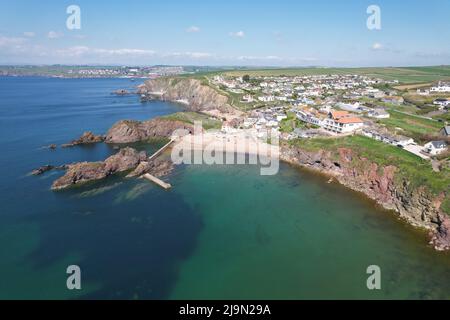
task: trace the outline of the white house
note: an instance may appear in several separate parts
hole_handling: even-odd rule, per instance
[[[370,117],[378,119],[386,119],[390,117],[390,114],[386,111],[383,109],[375,109],[368,112],[367,116]]]
[[[253,96],[248,94],[249,95],[245,95],[242,97],[242,101],[248,103],[254,102],[254,100]]]
[[[353,116],[347,112],[343,111],[334,111],[329,114],[329,118],[323,121],[323,128],[329,131],[336,133],[350,133],[356,131],[364,126],[364,122],[359,118]]]
[[[439,82],[437,86],[434,86],[430,88],[430,93],[435,93],[450,92],[450,84]]]
[[[450,105],[450,101],[444,98],[437,98],[439,99],[435,99],[433,103],[434,105],[438,105],[439,107],[439,109],[443,109],[448,106]]]
[[[423,151],[431,155],[438,155],[446,151],[447,149],[447,145],[445,141],[432,141],[424,145],[424,147]]]
[[[258,97],[258,100],[262,102],[271,102],[275,101],[275,97],[273,96],[260,96],[262,97]]]

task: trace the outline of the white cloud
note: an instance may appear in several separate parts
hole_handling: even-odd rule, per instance
[[[121,56],[125,55],[136,56],[150,56],[155,54],[156,52],[152,50],[136,49],[132,49],[124,48],[122,49],[92,49],[92,52],[99,54],[102,54],[112,56]]]
[[[80,57],[84,56],[103,57],[119,57],[124,56],[132,58],[138,57],[153,56],[156,52],[152,50],[134,49],[125,48],[119,49],[90,48],[86,46],[75,46],[63,49],[55,50],[57,56],[68,57]]]
[[[237,32],[230,32],[229,35],[233,37],[236,37],[241,38],[245,37],[245,33],[243,31],[239,31]]]
[[[199,27],[195,26],[192,26],[188,28],[187,27],[186,32],[191,33],[195,33],[200,32],[201,29]]]
[[[372,45],[372,49],[375,50],[379,50],[383,49],[383,45],[380,43],[375,43]]]
[[[48,31],[47,37],[50,39],[54,39],[61,38],[63,35],[64,34],[60,32],[50,31],[49,33]]]
[[[163,57],[173,57],[177,58],[181,57],[193,59],[202,59],[211,58],[215,55],[209,54],[211,53],[199,52],[174,52],[172,53],[164,54]]]
[[[24,32],[23,34],[25,37],[29,37],[30,38],[35,36],[35,32]]]
[[[19,37],[9,37],[1,36],[0,34],[0,46],[3,47],[12,47],[16,46],[21,45],[27,41],[27,39]]]
[[[273,56],[271,55],[269,56],[241,56],[237,57],[237,60],[244,61],[252,61],[256,60],[263,61],[274,61],[278,60],[279,61],[283,60],[283,58],[277,56]]]

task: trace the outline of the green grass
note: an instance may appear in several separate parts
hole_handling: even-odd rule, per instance
[[[386,126],[390,131],[410,137],[419,142],[425,142],[424,136],[428,134],[435,135],[442,128],[443,124],[439,122],[427,119],[412,115],[408,115],[391,109],[387,111],[390,113],[390,118],[386,119],[379,120],[378,122]],[[396,128],[399,128],[403,130],[397,130]]]
[[[297,139],[290,142],[292,145],[308,151],[328,150],[332,152],[337,159],[338,155],[338,149],[345,147],[353,150],[361,157],[366,158],[380,166],[384,166],[391,165],[397,167],[396,176],[398,184],[404,180],[409,181],[411,188],[417,188],[424,185],[433,195],[437,195],[442,192],[450,190],[450,169],[445,169],[438,173],[434,172],[429,161],[423,159],[400,148],[385,144],[381,142],[365,137],[356,135],[342,138]],[[363,168],[368,162],[353,159],[360,163],[353,163],[357,167]],[[446,203],[450,204],[450,194],[447,194]],[[446,212],[450,214],[449,207]]]
[[[294,131],[294,129],[299,128],[307,128],[307,124],[297,119],[295,113],[291,112],[287,112],[287,119],[283,119],[280,123],[280,132],[285,133],[290,133]]]
[[[161,117],[163,119],[167,119],[177,121],[186,122],[184,123],[194,124],[195,121],[201,121],[202,123],[203,129],[207,130],[212,129],[221,129],[222,125],[222,122],[218,120],[212,119],[207,115],[195,112],[180,112],[176,113]]]
[[[415,83],[430,82],[439,80],[450,79],[450,66],[437,66],[433,67],[418,67],[396,68],[326,68],[287,68],[252,70],[239,70],[222,72],[226,75],[235,76],[241,76],[248,74],[253,77],[258,76],[299,76],[331,74],[355,74],[366,75],[371,77],[375,77],[387,80],[397,80],[401,83]]]

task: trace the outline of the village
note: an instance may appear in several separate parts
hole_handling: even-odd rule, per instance
[[[210,79],[210,85],[232,97],[236,105],[245,112],[245,116],[237,123],[225,123],[222,130],[226,132],[233,132],[236,128],[252,130],[258,138],[267,139],[268,132],[273,131],[277,132],[282,140],[306,139],[316,137],[342,137],[350,135],[362,135],[403,149],[423,159],[430,159],[448,154],[450,127],[445,121],[408,113],[405,108],[413,105],[405,100],[400,92],[394,88],[399,82],[395,80],[389,81],[361,75],[316,75],[289,77],[285,76],[251,77],[247,75],[240,77],[229,77],[222,75],[217,75]],[[427,89],[417,89],[417,95],[425,95],[432,96],[433,102],[428,105],[441,114],[447,114],[450,107],[450,101],[446,97],[450,96],[450,83],[439,82]],[[409,131],[391,125],[393,115],[397,117],[403,117],[412,123],[416,122],[432,123],[431,129],[427,128],[427,135],[417,137],[408,135]]]

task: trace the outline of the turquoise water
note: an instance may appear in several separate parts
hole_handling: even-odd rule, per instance
[[[51,151],[41,147],[53,143],[66,143],[86,130],[103,133],[116,121],[124,118],[142,120],[178,111],[180,106],[158,102],[140,104],[136,96],[116,97],[109,93],[119,88],[130,88],[137,84],[124,79],[82,79],[0,78],[0,173],[2,178],[0,209],[0,298],[105,299],[216,299],[232,299],[391,298],[450,299],[450,255],[436,252],[428,246],[426,234],[405,224],[360,195],[335,184],[326,184],[326,178],[283,164],[277,176],[260,176],[258,168],[253,166],[198,166],[178,167],[170,176],[163,178],[175,186],[169,191],[164,191],[148,182],[116,176],[99,182],[60,192],[50,192],[51,183],[62,173],[54,171],[36,178],[26,174],[34,168],[47,163],[56,164],[104,159],[115,151],[103,143],[93,146]],[[82,291],[66,290],[66,267],[73,264],[80,265],[82,272]],[[366,267],[375,264],[382,269],[382,291],[369,291],[366,287]],[[155,150],[157,145],[134,145],[139,149]]]

